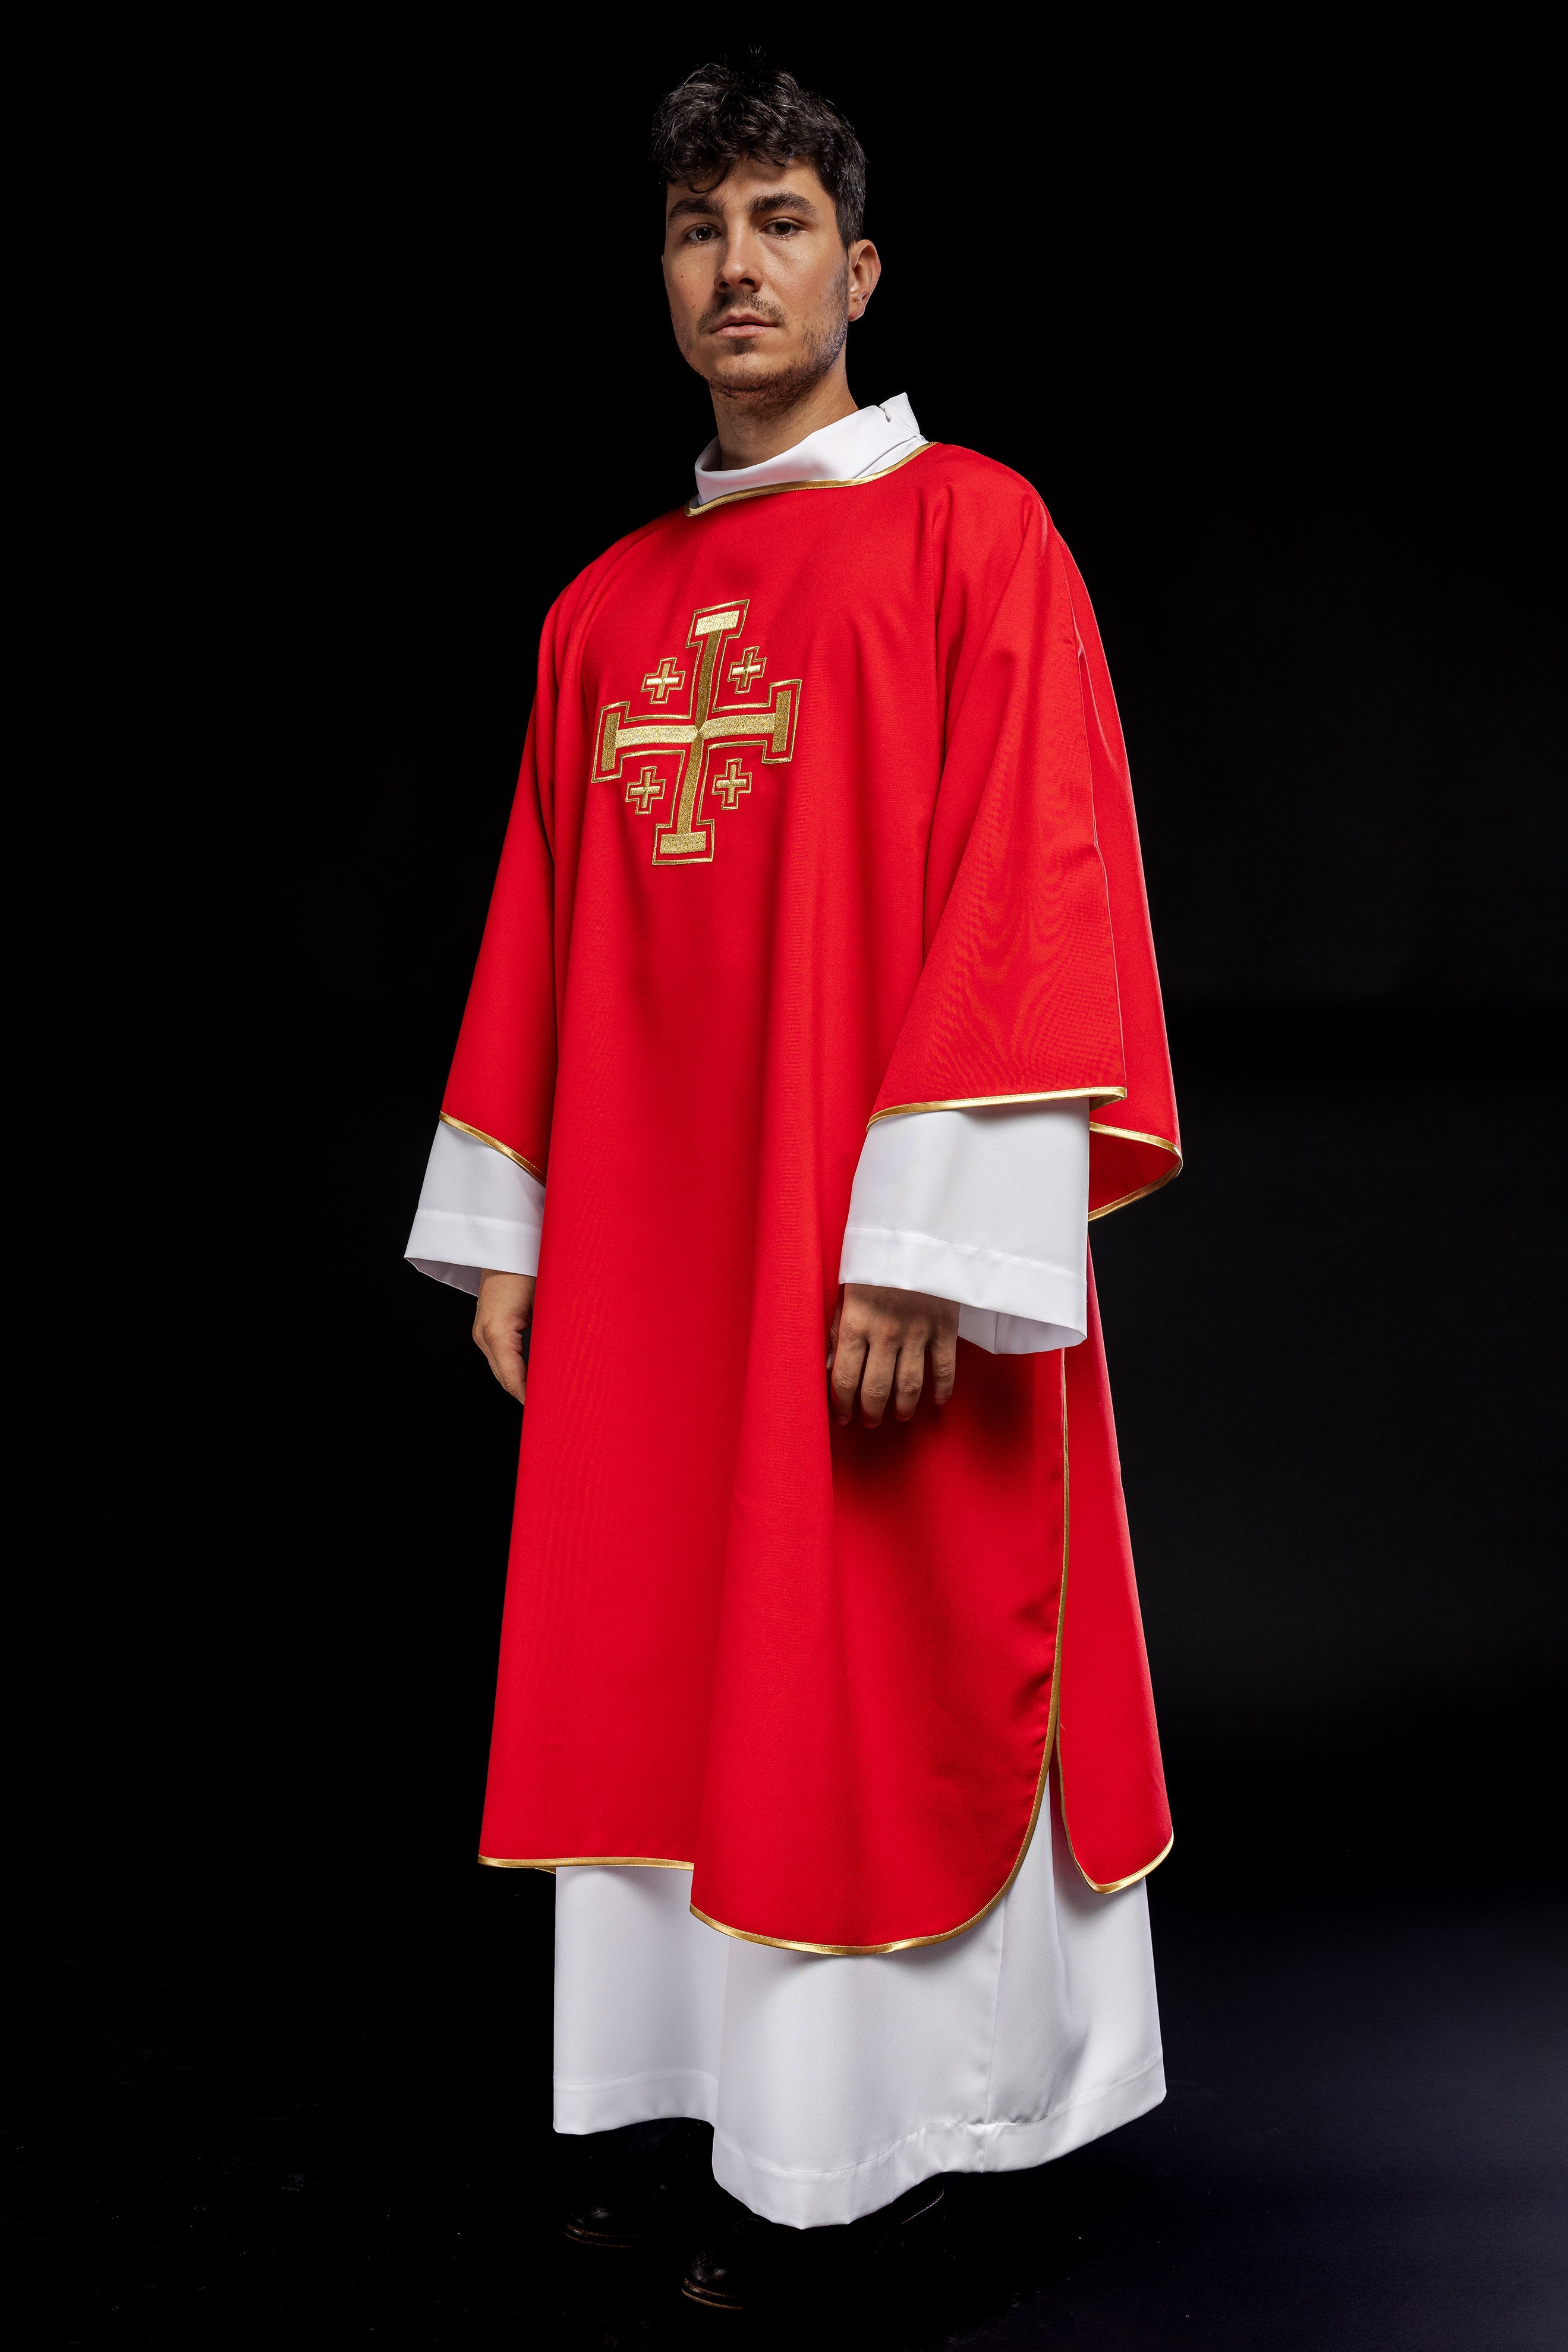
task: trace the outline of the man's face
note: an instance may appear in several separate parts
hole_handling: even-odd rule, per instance
[[[745,159],[734,165],[721,183],[701,194],[682,184],[667,188],[663,269],[675,332],[683,355],[717,394],[765,408],[789,403],[832,367],[841,351],[849,321],[861,314],[880,270],[870,241],[859,239],[847,251],[840,238],[832,200],[810,163],[774,168]]]

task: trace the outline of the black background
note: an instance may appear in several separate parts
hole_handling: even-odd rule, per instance
[[[5,628],[16,866],[11,998],[19,1165],[9,1847],[27,1973],[18,2165],[40,2341],[274,2339],[304,2318],[434,2344],[503,2340],[509,2232],[548,2172],[549,1882],[473,1869],[517,1424],[468,1339],[465,1305],[400,1263],[507,812],[548,602],[607,541],[680,498],[711,416],[668,341],[642,148],[650,105],[701,49],[597,27],[593,62],[450,37],[327,56],[246,36],[222,58],[141,44],[24,76],[37,143],[16,212],[26,250]],[[1131,748],[1188,1155],[1180,1182],[1094,1233],[1178,1846],[1153,1889],[1173,2075],[1230,2105],[1238,2136],[1150,2147],[1151,2179],[1250,2181],[1249,2129],[1326,2019],[1325,2067],[1375,2080],[1437,1949],[1458,1954],[1410,2080],[1462,2077],[1455,2050],[1510,1971],[1543,1984],[1561,1826],[1563,1622],[1555,1497],[1563,1149],[1562,518],[1529,92],[1399,58],[1162,52],[1130,95],[1112,56],[1040,40],[981,58],[795,43],[795,68],[837,94],[866,142],[884,281],[850,348],[858,397],[909,392],[923,430],[1013,464],[1043,491],[1094,593]],[[1137,2156],[1068,2167],[1090,2263],[976,2261],[943,2325],[1000,2342],[1121,2343],[1092,2263],[1200,2224],[1143,2212]],[[1431,2307],[1300,2279],[1317,2257],[1279,2245],[1249,2287],[1258,2217],[1204,2256],[1206,2343],[1332,2343],[1448,2340]],[[1537,2285],[1498,2302],[1458,2344],[1548,2342]],[[539,2340],[643,2341],[565,2283]],[[1180,2268],[1135,2307],[1139,2342],[1194,2341]],[[1241,2040],[1198,2061],[1203,1997],[1223,1978]],[[1508,2062],[1527,2096],[1541,2057],[1530,2028]],[[1465,2101],[1429,2133],[1479,2144]]]

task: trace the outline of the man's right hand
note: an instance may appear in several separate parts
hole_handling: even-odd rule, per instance
[[[497,1381],[521,1404],[526,1401],[526,1371],[522,1346],[523,1337],[531,1323],[536,1280],[533,1276],[487,1270],[482,1273],[472,1336],[485,1356]]]

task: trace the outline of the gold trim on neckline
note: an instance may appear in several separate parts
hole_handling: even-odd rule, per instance
[[[818,488],[864,487],[887,478],[936,445],[923,440],[914,450],[873,472],[844,479],[826,478],[784,482],[758,486],[721,494],[706,501],[691,500],[683,511],[691,520],[732,504],[786,492]]]
[[[541,1183],[545,1182],[544,1171],[498,1139],[443,1110],[439,1115],[441,1122],[505,1156]]]
[[[1017,1857],[1001,1887],[974,1915],[952,1929],[866,1946],[812,1943],[759,1934],[728,1926],[691,1905],[692,1916],[733,1939],[822,1957],[881,1956],[952,1940],[981,1923],[1006,1895],[1016,1880],[1036,1834],[1057,1745],[1060,1699],[1062,1654],[1070,1546],[1070,1506],[1068,1417],[1064,1351],[1059,1351],[1061,1372],[1063,1514],[1061,1579],[1050,1699],[1044,1750],[1030,1818]]]
[[[1089,1211],[1089,1222],[1092,1222],[1161,1189],[1182,1172],[1184,1162],[1179,1147],[1170,1140],[1155,1135],[1109,1125],[1090,1119],[1089,1132],[1136,1142],[1163,1150],[1172,1156],[1173,1166],[1149,1182],[1116,1199]]]
[[[1014,1094],[1001,1094],[903,1103],[888,1107],[872,1114],[867,1128],[887,1118],[940,1110],[959,1110],[1032,1103],[1082,1099],[1107,1103],[1125,1098],[1126,1087],[1099,1086]],[[1096,1130],[1091,1120],[1091,1131],[1123,1132],[1120,1130]]]

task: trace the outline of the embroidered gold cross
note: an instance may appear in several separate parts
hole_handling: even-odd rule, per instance
[[[746,648],[742,660],[731,665],[726,674],[738,693],[745,694],[763,673],[766,667],[765,659],[760,657],[758,646],[751,646]]]
[[[640,777],[626,783],[626,799],[636,805],[639,814],[647,815],[652,803],[662,797],[666,786],[651,764],[644,767]]]
[[[685,675],[676,667],[672,657],[668,655],[662,657],[657,670],[646,675],[642,682],[644,691],[662,709],[669,695],[681,690],[685,684]]]
[[[742,796],[752,790],[752,778],[741,767],[739,755],[732,753],[725,769],[710,779],[710,790],[721,799],[727,810],[732,813]]]
[[[593,773],[596,781],[619,782],[626,756],[635,750],[678,753],[672,821],[656,826],[651,862],[661,865],[711,861],[717,827],[703,803],[709,783],[731,812],[752,783],[733,756],[723,774],[708,777],[709,751],[715,744],[746,742],[759,746],[763,764],[784,764],[792,761],[802,681],[797,678],[775,684],[766,705],[738,709],[716,704],[724,648],[743,629],[750,600],[739,599],[694,612],[686,644],[699,654],[689,714],[631,723],[628,701],[604,706],[598,715]],[[745,671],[748,687],[766,665],[754,646],[729,672]],[[668,656],[643,684],[651,694],[655,678],[676,689]],[[649,765],[626,794],[640,793],[656,773]]]

